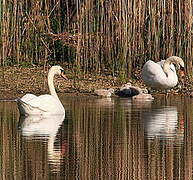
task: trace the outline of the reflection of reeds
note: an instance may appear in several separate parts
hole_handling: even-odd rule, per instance
[[[86,73],[94,70],[98,72],[104,71],[107,67],[113,74],[117,72],[123,77],[131,75],[132,67],[141,66],[148,59],[158,60],[173,55],[181,56],[185,61],[187,65],[187,70],[189,74],[192,72],[192,59],[193,47],[192,38],[193,16],[192,11],[193,5],[190,0],[177,1],[171,0],[160,0],[156,1],[146,0],[137,0],[127,1],[123,0],[95,1],[91,0],[87,1],[80,1],[76,0],[63,2],[57,1],[44,0],[31,2],[19,1],[3,0],[0,9],[1,26],[0,33],[2,46],[0,46],[1,64],[3,65],[15,63],[37,63],[46,62],[50,57],[56,58],[60,52],[60,59],[65,58],[65,46],[68,50],[68,56],[72,55],[74,51],[70,50],[70,47],[76,49],[76,57],[74,63],[75,67],[82,70]],[[61,39],[64,44],[63,50],[56,48],[55,40]],[[50,36],[52,32],[57,36]]]
[[[54,146],[62,153],[63,157],[60,162],[60,168],[54,175],[53,166],[48,164],[47,143],[40,140],[31,141],[21,137],[17,127],[18,114],[16,104],[12,102],[0,102],[0,125],[1,129],[0,134],[0,172],[2,179],[13,180],[13,174],[15,179],[29,179],[33,178],[42,179],[47,179],[52,178],[58,180],[62,178],[67,179],[137,179],[146,180],[157,179],[161,180],[166,179],[181,179],[188,180],[192,179],[192,138],[193,136],[192,131],[193,127],[192,110],[193,104],[190,99],[184,99],[177,101],[179,108],[179,131],[181,126],[184,126],[184,137],[180,143],[178,138],[172,140],[168,139],[162,140],[156,138],[150,141],[145,139],[144,134],[144,126],[140,119],[141,113],[145,109],[140,107],[141,111],[132,108],[131,101],[118,99],[110,103],[104,104],[103,98],[101,103],[98,98],[82,97],[81,98],[65,97],[63,102],[67,111],[65,120],[57,135],[57,142]],[[125,101],[120,104],[119,101]]]
[[[188,137],[189,137],[185,143],[178,143],[181,137],[177,137],[172,140],[167,138],[163,140],[155,137],[153,140],[145,140],[143,123],[140,120],[140,112],[131,110],[132,107],[130,103],[126,109],[125,102],[123,107],[115,102],[110,107],[100,103],[98,98],[94,100],[81,98],[70,102],[66,98],[66,102],[68,109],[76,109],[72,114],[74,138],[76,152],[75,162],[71,164],[77,163],[78,167],[76,172],[82,180],[83,178],[92,179],[95,177],[97,179],[128,179],[129,176],[132,179],[175,179],[178,177],[184,179],[191,179],[192,157],[189,156],[192,152],[191,147],[192,140],[188,139],[192,137],[190,121],[188,120],[187,133],[191,133]],[[192,117],[191,113],[187,112],[188,118]],[[186,144],[189,140],[190,144]]]

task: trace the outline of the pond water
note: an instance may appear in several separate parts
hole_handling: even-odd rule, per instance
[[[1,128],[0,135],[0,173],[3,180],[39,179],[44,180],[51,179],[56,180],[65,179],[69,180],[76,179],[100,179],[105,180],[109,179],[158,180],[172,179],[185,180],[192,180],[193,164],[193,99],[177,96],[171,96],[166,99],[164,96],[156,96],[154,102],[136,101],[126,98],[116,98],[80,97],[65,96],[60,98],[66,110],[65,117],[61,116],[54,116],[45,118],[39,117],[34,117],[20,118],[16,102],[0,101],[0,124]]]

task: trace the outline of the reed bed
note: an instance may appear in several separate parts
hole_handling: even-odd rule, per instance
[[[75,0],[71,1],[45,0],[26,1],[8,0],[2,0],[0,7],[0,45],[0,64],[4,66],[16,64],[21,64],[25,65],[38,64],[56,63],[57,61],[70,63],[74,69],[85,74],[92,72],[103,73],[107,71],[114,75],[118,75],[121,77],[130,77],[133,71],[137,68],[141,68],[145,61],[152,59],[156,61],[167,58],[168,56],[175,55],[182,57],[185,61],[187,74],[192,77],[193,47],[193,2],[190,0],[159,0],[155,1],[149,0],[132,0],[128,1],[122,0],[97,1],[93,0]]]

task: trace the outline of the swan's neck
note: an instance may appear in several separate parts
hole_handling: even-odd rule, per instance
[[[169,71],[171,62],[167,60],[166,60],[163,65],[163,70],[168,77],[168,75]]]
[[[170,67],[171,63],[178,65],[178,64],[175,58],[174,57],[170,57],[166,59],[163,65],[163,70],[167,76],[169,75],[171,71]]]
[[[59,100],[58,96],[55,90],[54,84],[53,80],[54,82],[54,77],[55,73],[51,71],[48,73],[48,85],[50,92],[51,95],[55,97]]]

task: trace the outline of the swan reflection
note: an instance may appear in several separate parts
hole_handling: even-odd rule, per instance
[[[145,132],[148,138],[153,138],[157,137],[165,139],[172,139],[176,138],[177,134],[178,134],[177,130],[178,124],[178,115],[177,108],[175,107],[164,107],[160,109],[153,109],[147,112],[143,112],[142,115],[143,120],[144,118]]]
[[[20,120],[22,135],[27,138],[33,139],[37,139],[46,140],[48,144],[48,159],[50,162],[51,163],[59,167],[62,155],[60,149],[61,148],[57,146],[56,148],[54,145],[55,140],[56,142],[56,136],[59,129],[62,124],[63,120],[64,122],[65,115],[60,115],[54,116],[56,115],[47,116],[32,115],[28,116],[22,116],[21,115]]]
[[[106,97],[104,98],[103,96],[102,98],[98,98],[94,100],[95,105],[98,107],[103,107],[106,108],[104,107],[111,108],[113,105],[114,107],[114,99],[112,98]]]

